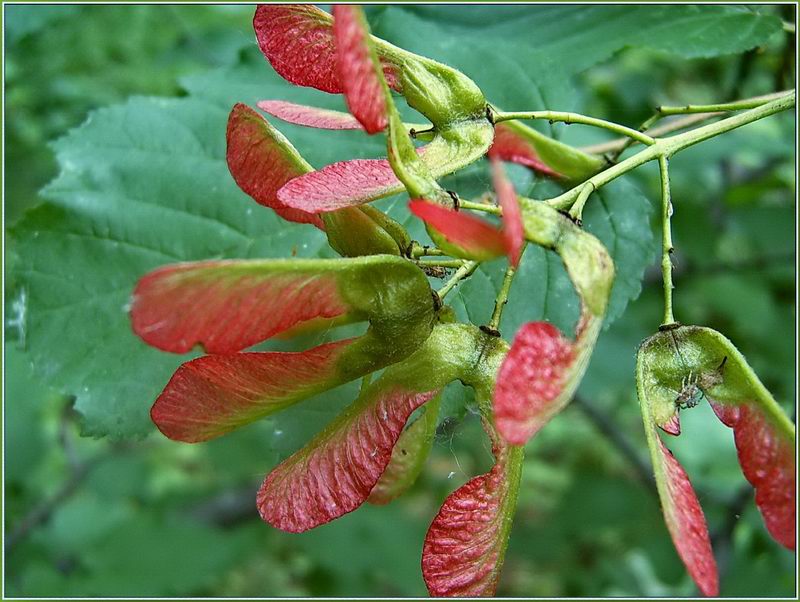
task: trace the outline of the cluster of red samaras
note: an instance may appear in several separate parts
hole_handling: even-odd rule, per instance
[[[293,84],[312,87],[326,92],[344,95],[350,114],[274,100],[260,101],[257,106],[271,115],[292,124],[331,130],[360,129],[372,134],[384,131],[388,124],[386,98],[366,42],[368,36],[349,7],[337,5],[332,26],[316,21],[315,8],[289,6],[260,6],[253,20],[260,49],[278,73]],[[232,174],[246,192],[290,221],[320,224],[318,214],[361,204],[403,190],[387,159],[356,159],[337,163],[300,175],[293,172],[273,173],[271,185],[257,192],[249,181],[255,171],[237,163],[231,165]],[[553,176],[558,175],[541,161],[531,145],[501,124],[497,126],[497,136],[487,155],[493,160],[493,176],[503,214],[503,228],[498,228],[472,215],[419,199],[410,201],[411,211],[468,253],[485,257],[507,254],[513,266],[518,263],[524,240],[520,212],[515,192],[503,174],[499,160],[515,161]],[[243,135],[233,135],[229,124],[228,141],[230,157],[244,157],[253,140]],[[390,88],[399,89],[399,68],[380,56],[384,78]],[[233,127],[242,120],[234,109]],[[416,151],[423,157],[426,149],[424,145]],[[251,110],[239,105],[238,112],[245,113]]]
[[[343,316],[349,309],[331,275],[289,274],[264,281],[229,269],[226,261],[163,268],[143,278],[136,290],[132,314],[134,329],[147,343],[171,352],[187,352],[198,342],[210,354],[182,365],[152,408],[153,421],[170,439],[199,442],[225,433],[247,422],[249,409],[260,395],[285,401],[285,406],[325,388],[352,340],[331,343],[300,353],[242,353],[245,348],[310,320]],[[399,74],[389,59],[379,58],[383,73],[375,69],[374,52],[355,6],[335,6],[332,25],[316,19],[317,9],[302,5],[267,5],[258,7],[254,21],[259,47],[277,72],[291,83],[344,95],[350,114],[267,99],[257,104],[262,110],[289,123],[332,130],[361,129],[370,134],[385,131],[390,122],[385,86],[399,90]],[[392,460],[392,452],[411,414],[434,394],[390,389],[360,416],[342,418],[315,438],[316,450],[294,455],[268,475],[258,494],[259,511],[266,522],[288,531],[302,532],[353,510],[366,501]],[[283,138],[265,135],[265,118],[241,103],[230,114],[227,133],[229,168],[240,189],[287,220],[326,228],[319,214],[351,207],[404,190],[387,159],[355,159],[312,170]],[[428,532],[423,552],[423,573],[433,595],[493,595],[497,580],[504,544],[493,539],[503,520],[495,506],[504,502],[502,463],[510,447],[494,450],[498,462],[490,473],[477,477],[449,496]],[[523,326],[502,366],[495,396],[495,417],[499,433],[512,445],[523,445],[542,425],[537,421],[540,408],[521,403],[517,391],[530,389],[521,401],[536,399],[545,405],[560,395],[579,352],[577,345],[545,322]],[[494,185],[503,213],[502,228],[471,215],[424,199],[411,199],[409,209],[455,246],[481,257],[506,255],[516,267],[524,244],[522,215],[515,191],[504,175],[500,160],[515,161],[557,178],[526,141],[501,124],[495,127],[495,142],[489,151]],[[703,517],[684,472],[665,448],[678,530],[686,536],[676,544],[700,588],[708,595],[717,594],[716,571]],[[746,475],[758,490],[770,530],[785,545],[794,549],[794,508],[788,508],[783,489],[765,485],[765,468],[743,412],[720,414],[724,422],[736,428],[736,441]],[[340,459],[354,459],[357,470],[339,470]]]

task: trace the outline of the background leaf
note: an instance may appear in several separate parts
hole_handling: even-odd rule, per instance
[[[216,441],[192,447],[156,437],[122,443],[78,437],[67,393],[75,394],[93,432],[130,436],[152,432],[146,410],[181,358],[148,350],[131,335],[123,308],[138,275],[177,256],[279,256],[330,253],[313,229],[278,222],[234,187],[223,166],[224,122],[232,103],[274,98],[344,110],[342,98],[290,86],[276,76],[254,46],[250,6],[79,6],[51,19],[45,5],[6,6],[6,97],[5,216],[8,224],[40,202],[6,242],[6,301],[5,500],[6,537],[72,479],[71,463],[98,460],[65,500],[5,553],[4,593],[10,596],[120,595],[189,596],[423,596],[419,556],[426,528],[445,496],[472,477],[491,468],[491,452],[480,426],[471,390],[456,382],[445,389],[442,416],[429,463],[408,495],[383,508],[367,507],[297,538],[265,527],[255,511],[255,491],[268,470],[303,444],[358,394],[353,382]],[[780,32],[779,18],[794,21],[792,6],[650,6],[369,7],[370,24],[376,34],[466,70],[503,109],[571,109],[638,127],[655,105],[727,100],[794,87],[794,39]],[[796,343],[787,326],[795,322],[795,115],[785,113],[690,149],[673,158],[676,315],[683,322],[707,323],[732,338],[788,412],[794,408]],[[673,549],[656,501],[632,461],[579,404],[572,404],[532,441],[525,464],[519,506],[499,596],[691,596],[696,594]],[[795,593],[795,556],[770,542],[737,464],[731,433],[711,413],[698,409],[685,415],[676,449],[699,491],[718,551],[723,596],[791,596]],[[645,259],[635,249],[653,236],[642,228],[615,257],[631,288],[613,291],[626,310],[602,335],[578,396],[607,418],[639,454],[645,450],[632,377],[635,348],[655,327],[661,315],[660,275],[654,264],[645,269],[640,298],[631,301]],[[542,314],[567,329],[577,316],[577,301],[556,257],[526,251],[527,269],[553,269],[547,291],[517,281],[501,329],[509,338],[518,324]],[[645,167],[619,183],[616,195],[591,197],[586,208],[588,227],[603,238],[607,216],[641,220],[658,193],[657,172]],[[276,123],[316,168],[339,159],[384,155],[383,140],[354,132],[322,132]],[[457,310],[480,324],[488,320],[502,261],[470,279],[450,296]],[[491,187],[488,171],[481,161],[444,182],[468,197],[478,197]],[[519,192],[539,199],[559,193],[559,187],[510,164],[507,169]],[[583,126],[538,126],[577,146],[607,140],[609,135]],[[426,240],[420,222],[410,218],[400,197],[379,202],[419,240]],[[86,120],[88,112],[111,103],[54,148],[44,144]],[[158,545],[173,553],[154,569],[145,558]],[[35,192],[60,171],[64,172],[42,199]],[[13,34],[15,11],[30,22]],[[321,337],[306,337],[297,346],[316,344]],[[174,97],[129,99],[130,94]]]

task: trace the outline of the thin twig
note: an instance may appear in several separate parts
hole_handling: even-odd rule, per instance
[[[552,111],[532,111],[528,112],[499,112],[494,116],[495,123],[512,120],[547,120],[551,122],[562,122],[566,124],[580,124],[592,126],[608,130],[634,139],[644,144],[650,145],[654,143],[654,139],[646,134],[623,125],[601,119],[570,112]]]
[[[575,202],[569,211],[569,215],[576,223],[580,223],[582,220],[582,212],[586,202],[591,195],[595,190],[593,183],[587,182],[586,184],[581,190]]]
[[[674,324],[673,305],[673,266],[671,257],[674,251],[671,230],[671,219],[673,210],[667,157],[662,155],[658,158],[661,183],[662,215],[662,256],[661,261],[664,301],[664,318],[661,326]]]
[[[671,120],[658,126],[645,130],[647,134],[654,138],[658,138],[670,133],[676,132],[715,117],[726,115],[722,112],[716,112],[712,113],[691,114],[684,117]],[[634,140],[626,137],[581,148],[582,151],[593,154],[606,154],[610,153],[614,162],[623,151],[638,143]],[[642,125],[647,127],[646,122]]]
[[[474,261],[468,261],[462,265],[445,285],[437,291],[437,293],[440,299],[444,299],[447,294],[462,280],[470,276],[477,268],[480,262]]]
[[[505,273],[503,282],[500,290],[496,298],[493,313],[488,326],[491,330],[498,331],[503,310],[508,301],[508,297],[512,283],[516,273],[516,269],[509,265]],[[522,252],[523,254],[525,249],[523,246]]]
[[[722,134],[791,108],[795,106],[795,93],[793,92],[760,106],[737,114],[717,122],[705,125],[675,136],[657,139],[655,143],[637,153],[589,178],[586,182],[591,182],[598,189],[613,180],[644,164],[657,159],[662,156],[669,157],[685,149]],[[567,209],[571,207],[580,193],[582,185],[578,185],[558,196],[544,201],[550,206],[559,209]]]
[[[788,95],[793,91],[785,90],[779,92],[767,94],[730,102],[701,105],[661,106],[657,108],[658,113],[662,115],[695,114],[700,113],[723,112],[728,112],[744,110],[758,107],[772,101]]]
[[[409,254],[412,259],[414,259],[425,256],[444,256],[447,254],[440,249],[426,245],[421,245],[417,242],[413,240]]]
[[[460,209],[466,209],[480,211],[490,213],[497,215],[502,215],[502,209],[498,206],[490,204],[477,202],[467,201],[462,199],[459,203]]]
[[[466,262],[465,260],[457,259],[448,259],[417,260],[414,263],[422,268],[431,267],[456,268],[462,267]]]
[[[638,128],[652,138],[658,138],[667,134],[678,131],[712,118],[724,115],[728,112],[761,106],[768,102],[790,94],[790,89],[780,92],[748,98],[727,103],[720,103],[713,105],[686,105],[682,107],[658,107],[653,115]],[[624,150],[637,143],[636,138],[624,137],[619,139],[581,148],[585,152],[595,154],[611,154],[611,160],[615,161]],[[684,118],[672,120],[657,127],[652,127],[662,116],[685,114]]]

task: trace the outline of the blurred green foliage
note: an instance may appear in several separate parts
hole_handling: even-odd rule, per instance
[[[304,535],[285,535],[261,523],[255,513],[254,492],[267,470],[291,451],[264,444],[279,434],[268,420],[204,445],[190,446],[152,436],[140,441],[115,442],[80,438],[71,400],[35,378],[22,341],[9,341],[5,348],[5,594],[9,596],[418,596],[426,593],[418,565],[425,529],[446,494],[491,463],[490,452],[475,415],[460,408],[464,389],[451,384],[446,403],[462,410],[439,429],[434,452],[419,482],[407,496],[385,508],[367,507]],[[643,293],[603,335],[576,402],[544,429],[529,446],[519,506],[499,596],[683,596],[696,594],[672,547],[652,488],[613,437],[622,436],[641,460],[646,453],[633,380],[635,347],[657,326],[661,312],[660,277],[655,265],[645,273]],[[793,115],[780,115],[686,151],[672,160],[676,257],[676,318],[720,329],[738,345],[771,391],[792,414],[795,391],[795,164]],[[183,95],[179,77],[221,66],[235,67],[252,55],[251,7],[177,6],[6,6],[6,220],[13,221],[37,201],[36,191],[55,175],[56,163],[46,143],[83,121],[89,110],[136,95]],[[792,87],[794,38],[779,32],[753,51],[714,58],[680,58],[660,50],[628,48],[585,70],[557,90],[575,110],[637,126],[655,105],[727,100]],[[672,445],[692,478],[709,520],[726,596],[792,596],[796,557],[769,540],[737,464],[730,432],[704,407],[681,417],[685,433]],[[310,417],[352,400],[354,384],[312,402],[295,419],[297,431],[316,429]],[[553,126],[554,133],[575,144],[593,144],[606,138],[588,128]],[[649,165],[631,177],[652,201],[657,198],[657,173]],[[423,45],[437,39],[430,20],[399,32]],[[392,33],[391,8],[370,13],[376,29]],[[463,51],[452,45],[449,57],[430,50],[433,58],[455,61]],[[478,26],[468,20],[442,25],[442,31]],[[520,171],[516,181],[542,185]]]
[[[5,61],[8,119],[6,126],[6,168],[15,175],[7,184],[6,219],[14,221],[27,206],[35,203],[37,191],[57,174],[52,154],[43,148],[47,143],[83,121],[89,110],[122,100],[131,95],[176,95],[182,93],[177,81],[178,76],[235,62],[240,50],[252,42],[248,18],[249,8],[241,6],[210,6],[201,10],[173,5],[129,7],[56,5],[44,6],[10,5],[4,8],[7,51]]]

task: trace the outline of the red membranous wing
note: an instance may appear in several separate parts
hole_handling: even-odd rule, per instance
[[[165,266],[142,277],[134,291],[130,313],[134,332],[146,342],[162,350],[177,353],[186,353],[199,343],[210,353],[230,353],[242,350],[301,323],[317,318],[333,318],[347,313],[348,308],[339,296],[335,275],[300,272],[275,273],[259,270],[259,265],[238,261],[210,261]]]
[[[278,190],[289,181],[311,170],[285,138],[270,126],[262,116],[246,105],[237,102],[229,116],[226,135],[227,145],[226,158],[230,173],[240,188],[260,204],[272,209],[280,216],[288,221],[313,224],[319,228],[325,229],[318,215],[284,205],[278,198]]]
[[[339,71],[331,16],[312,5],[259,5],[255,13],[253,24],[260,49],[272,66],[283,78],[296,85],[316,88],[325,92],[338,94],[344,92],[344,86]],[[390,87],[399,91],[400,86],[396,68],[385,57],[381,57],[385,78]]]
[[[557,399],[564,388],[577,354],[575,343],[564,337],[557,328],[547,322],[532,322],[522,326],[515,337],[510,350],[499,370],[494,393],[494,407],[497,429],[504,439],[514,445],[523,445],[552,417],[547,407]]]
[[[488,259],[501,256],[507,252],[506,241],[501,230],[485,221],[468,213],[450,209],[441,205],[413,198],[408,205],[411,212],[441,233],[450,243],[479,258]]]
[[[502,165],[498,159],[492,159],[492,168],[493,184],[503,211],[503,231],[510,263],[514,268],[518,266],[522,250],[525,242],[521,211],[516,193],[512,184],[505,175]]]
[[[495,134],[493,143],[487,154],[490,159],[498,159],[523,165],[550,177],[560,177],[562,176],[541,160],[533,146],[510,128],[504,124],[500,123],[495,126]]]
[[[262,519],[277,528],[289,532],[302,532],[330,521],[354,510],[364,503],[390,461],[393,449],[409,416],[419,407],[433,397],[437,392],[411,392],[395,387],[358,400],[307,445],[278,466],[267,476],[258,493],[257,502]]]
[[[264,100],[257,103],[258,107],[271,115],[291,124],[320,129],[337,130],[364,130],[363,126],[351,114],[337,111],[302,105],[280,100]]]
[[[334,20],[333,27],[337,58],[337,64],[346,102],[350,111],[363,126],[367,133],[374,134],[384,130],[388,124],[386,100],[384,94],[384,85],[379,77],[380,71],[379,64],[369,41],[369,34],[360,7],[349,5],[333,5]]]
[[[673,419],[678,409],[676,395],[686,386],[687,378],[691,378],[706,395],[722,421],[733,428],[744,471],[759,490],[776,491],[786,488],[778,497],[791,495],[794,513],[794,476],[789,477],[789,483],[783,480],[780,468],[775,476],[776,489],[771,489],[771,482],[760,481],[756,473],[771,472],[774,465],[773,437],[781,435],[790,442],[789,449],[793,448],[793,431],[788,420],[730,341],[717,332],[707,328],[695,326],[680,326],[669,330],[662,330],[644,340],[637,355],[636,381],[641,410],[661,504],[667,526],[679,555],[699,589],[707,596],[718,596],[718,575],[706,523],[696,495],[684,470],[666,447],[657,426],[671,434],[680,433],[680,423]],[[776,500],[775,505],[768,503],[770,510],[762,511],[769,525],[773,511],[778,515],[786,502]],[[760,420],[762,411],[770,416],[769,430],[775,427],[775,431],[767,435]],[[792,475],[794,471],[794,461],[789,459]],[[774,534],[780,538],[780,529]]]
[[[180,365],[151,409],[151,418],[162,433],[171,439],[187,442],[198,442],[217,437],[268,414],[276,412],[295,402],[328,388],[330,382],[336,379],[337,362],[354,340],[350,339],[322,345],[303,352],[254,352],[204,356]]]
[[[758,409],[747,404],[737,406],[719,403],[710,400],[713,409],[722,422],[733,429],[738,456],[743,473],[756,491],[755,499],[770,535],[788,549],[796,550],[796,461],[793,442],[781,434]]]
[[[676,411],[668,420],[667,422],[658,425],[662,430],[668,434],[675,436],[679,436],[681,433],[680,417],[679,412]]]
[[[683,326],[649,337],[641,346],[637,363],[637,379],[645,424],[649,421],[664,428],[665,421],[668,432],[679,430],[669,420],[676,411],[675,391],[687,377],[693,376],[720,420],[734,431],[734,439],[743,473],[755,489],[755,500],[770,534],[785,547],[794,550],[796,545],[796,479],[795,426],[763,385],[734,344],[717,331],[699,326]],[[648,436],[651,448],[656,446]]]
[[[329,165],[289,182],[278,191],[278,198],[286,205],[316,213],[332,211],[358,205],[400,192],[402,188],[387,159],[354,159]]]
[[[423,576],[431,596],[442,597],[477,597],[494,595],[500,575],[512,517],[516,506],[521,450],[495,449],[496,463],[490,472],[472,479],[448,496],[429,528],[423,547],[422,564]]]
[[[370,493],[367,501],[372,504],[379,505],[387,504],[404,493],[417,479],[431,450],[436,430],[439,411],[440,398],[436,397],[426,404],[423,416],[419,417],[403,431],[393,449],[390,461],[381,477]]]
[[[664,445],[657,433],[654,433],[660,451],[665,479],[664,484],[666,491],[661,493],[662,508],[667,526],[677,550],[689,573],[701,591],[706,596],[717,596],[719,592],[717,567],[713,554],[705,518],[694,490],[685,471],[671,452]]]

